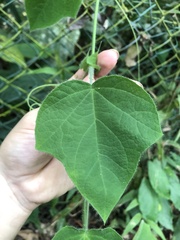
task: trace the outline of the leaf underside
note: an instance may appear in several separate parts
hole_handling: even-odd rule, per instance
[[[27,15],[30,23],[30,27],[32,31],[33,30],[41,28],[45,28],[54,24],[62,18],[65,17],[76,17],[78,11],[82,1],[83,0],[39,0],[25,0],[25,3]]]
[[[110,228],[95,230],[88,230],[76,229],[72,227],[65,227],[58,232],[56,234],[52,240],[63,240],[61,239],[68,240],[111,240],[109,239],[118,240],[122,240],[121,236],[112,229]]]
[[[43,102],[38,114],[36,125],[36,145],[37,149],[51,154],[61,161],[64,165],[68,174],[80,192],[98,212],[103,220],[105,222],[131,179],[136,169],[141,153],[153,143],[161,136],[161,132],[156,108],[151,98],[143,89],[127,78],[114,75],[115,76],[103,77],[91,85],[85,82],[76,80],[66,82],[60,85],[51,92]]]

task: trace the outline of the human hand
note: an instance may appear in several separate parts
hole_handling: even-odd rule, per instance
[[[17,203],[22,210],[29,213],[39,205],[63,194],[72,188],[73,184],[69,178],[61,162],[49,155],[45,153],[40,152],[35,149],[35,132],[34,134],[35,125],[38,109],[36,109],[26,114],[9,134],[0,147],[0,174],[4,179],[9,189],[9,193],[12,193],[11,199]],[[118,57],[117,51],[112,50],[108,50],[101,52],[98,56],[98,65],[100,65],[101,69],[94,78],[96,79],[109,73],[115,67]],[[70,79],[84,79],[84,81],[88,81],[88,76],[85,76],[85,72],[81,69]]]

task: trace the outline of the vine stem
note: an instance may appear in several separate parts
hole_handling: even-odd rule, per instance
[[[87,232],[89,225],[89,202],[88,201],[84,199],[83,204],[83,226],[84,230],[86,230]]]
[[[45,85],[41,85],[37,87],[32,89],[29,93],[26,100],[30,110],[34,109],[33,108],[33,105],[38,104],[36,105],[40,105],[35,101],[32,106],[30,103],[30,99],[32,94],[37,90],[42,89],[40,88],[51,87],[55,87],[59,84],[43,84]]]
[[[92,55],[95,54],[96,44],[96,36],[97,28],[98,16],[99,10],[100,0],[96,0],[95,10],[94,15],[93,28],[92,43],[91,53]],[[94,81],[94,67],[90,66],[89,67],[89,79],[91,85]]]
[[[99,10],[100,0],[96,0],[95,10],[94,14],[93,29],[92,42],[91,49],[91,53],[92,55],[95,54],[96,44],[96,34],[97,30],[98,16]],[[88,201],[84,199],[83,206],[83,226],[85,230],[88,230],[89,224],[89,203]],[[94,67],[90,66],[89,67],[89,72],[88,70],[89,76],[89,80],[91,85],[94,81]]]

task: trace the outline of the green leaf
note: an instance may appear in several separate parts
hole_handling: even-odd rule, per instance
[[[137,213],[130,221],[127,225],[123,232],[122,236],[124,237],[125,235],[132,231],[132,229],[136,227],[138,225],[142,218],[142,215],[139,213]]]
[[[111,240],[109,239],[116,240],[123,240],[119,234],[112,229],[110,228],[95,230],[90,230],[76,229],[72,227],[65,227],[58,232],[56,234],[53,238],[52,240]]]
[[[30,23],[30,27],[32,31],[33,30],[41,28],[45,28],[54,24],[64,17],[76,17],[78,11],[82,1],[83,0],[37,0],[39,1],[33,0],[25,0],[25,4],[28,17]]]
[[[180,182],[174,171],[173,171],[172,175],[169,177],[170,187],[170,198],[172,201],[175,207],[179,210],[180,210]]]
[[[162,197],[169,199],[170,195],[170,187],[168,177],[164,169],[163,169],[161,164],[160,161],[156,160],[152,161],[154,162],[149,161],[148,164],[148,172],[151,185],[155,192]]]
[[[88,71],[88,69],[90,66],[94,68],[99,71],[100,70],[100,66],[98,65],[97,64],[97,58],[98,54],[97,52],[93,54],[84,58],[85,59],[81,62],[80,67],[81,68],[86,72]]]
[[[99,66],[95,63],[97,63],[97,60],[98,52],[95,53],[87,57],[87,62],[88,66],[90,66],[98,70],[99,71],[100,70],[100,66]]]
[[[126,193],[126,194],[122,196],[118,203],[118,205],[123,205],[123,204],[128,202],[132,200],[132,199],[136,197],[136,191],[134,190],[132,190]]]
[[[126,212],[131,210],[139,205],[139,203],[137,199],[138,198],[136,198],[132,200],[125,210],[125,212]]]
[[[144,239],[149,240],[157,240],[151,231],[150,226],[147,224],[142,220],[142,221],[138,230],[138,231],[134,237],[133,240],[146,240]]]
[[[162,198],[163,199],[160,199],[161,210],[158,215],[158,221],[161,225],[167,229],[174,231],[173,230],[173,217],[171,208],[170,204],[167,200]]]
[[[19,65],[23,67],[26,67],[26,64],[24,58],[19,49],[17,45],[12,41],[5,36],[4,35],[0,35],[0,58],[1,58],[5,61],[18,64]]]
[[[176,174],[174,170],[173,169],[169,167],[170,168],[166,168],[167,174],[169,176],[170,190],[170,198],[173,203],[176,209],[180,210],[180,183],[179,179]]]
[[[44,74],[53,75],[57,74],[57,70],[55,68],[49,67],[45,67],[41,68],[33,70],[29,70],[28,73],[29,74]]]
[[[63,29],[61,30],[64,34],[64,35],[58,42],[58,44],[54,50],[55,54],[56,54],[58,59],[59,59],[59,55],[60,57],[62,62],[64,61],[68,61],[68,59],[74,57],[75,53],[75,49],[77,45],[76,45],[79,39],[80,35],[80,31],[78,30],[69,31],[69,29]],[[56,31],[60,31],[59,29]],[[69,47],[64,47],[67,46]]]
[[[158,225],[154,222],[150,220],[149,220],[146,222],[150,225],[151,229],[153,229],[156,234],[161,237],[162,240],[166,240],[166,239],[162,231]]]
[[[170,197],[175,207],[180,211],[180,185],[179,181],[177,182],[174,181],[170,182],[171,186],[170,184],[170,188],[171,196]]]
[[[103,6],[107,6],[114,7],[115,5],[115,1],[113,0],[101,0],[101,4],[105,5]]]
[[[176,170],[180,170],[180,164],[175,162],[172,158],[168,157],[165,158],[165,159],[170,166],[173,166],[171,167],[178,169]],[[171,146],[172,146],[172,145],[171,144]],[[179,147],[179,149],[180,149],[180,148]]]
[[[40,59],[44,59],[48,57],[49,55],[47,54],[51,54],[50,50],[51,49],[46,47],[46,50],[44,51],[37,44],[33,43],[29,44],[25,43],[19,43],[18,46],[18,48],[22,55],[26,58],[31,59],[39,57],[37,58]]]
[[[139,202],[139,206],[143,216],[145,219],[149,219],[155,221],[157,220],[159,211],[159,203],[158,198],[156,194],[153,190],[148,180],[144,178],[141,183],[139,190],[138,198]]]
[[[173,240],[179,240],[180,238],[180,216],[176,223],[174,231]]]
[[[62,84],[51,92],[42,104],[38,114],[36,125],[36,145],[37,149],[52,154],[63,163],[70,177],[80,192],[91,204],[98,212],[104,221],[106,221],[110,213],[118,201],[132,177],[136,169],[141,153],[161,136],[161,131],[155,106],[149,95],[140,87],[130,80],[126,78],[118,76],[111,76],[101,78],[92,85],[82,81],[68,81]]]

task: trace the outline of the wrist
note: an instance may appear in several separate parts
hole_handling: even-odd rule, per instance
[[[17,234],[24,223],[31,213],[31,211],[24,208],[23,208],[14,195],[5,178],[1,175],[0,176],[0,187],[1,191],[0,204],[0,234],[0,240],[4,240],[5,239],[9,240],[14,239]]]

